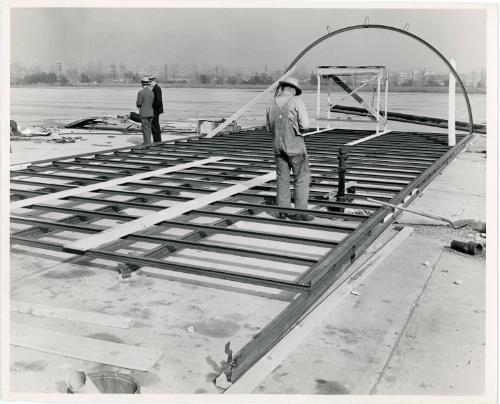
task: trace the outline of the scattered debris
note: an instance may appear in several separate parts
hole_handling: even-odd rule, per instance
[[[50,142],[59,143],[74,143],[78,140],[83,138],[81,136],[75,137],[65,136],[62,136],[49,140]]]
[[[231,382],[227,380],[227,377],[225,373],[221,373],[215,380],[215,386],[224,389],[226,389],[232,386],[232,384]]]
[[[447,269],[443,269],[443,270],[440,271],[442,272],[447,273],[451,272]]]
[[[70,123],[63,127],[67,129],[79,129],[105,131],[111,131],[125,133],[140,133],[141,129],[141,124],[140,115],[135,112],[130,112],[129,114],[123,115],[118,115],[115,117],[93,117],[81,119]],[[161,122],[161,131],[166,132],[172,130],[179,132],[196,133],[197,129],[196,125],[188,122]]]
[[[474,221],[468,226],[473,230],[481,233],[485,233],[486,231],[486,223],[481,221]]]

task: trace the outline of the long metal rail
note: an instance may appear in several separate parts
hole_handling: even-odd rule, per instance
[[[368,132],[336,129],[308,136],[306,142],[310,158],[312,177],[309,213],[316,217],[312,223],[280,218],[278,213],[283,212],[293,216],[307,211],[293,208],[275,207],[276,182],[271,181],[210,204],[84,252],[84,256],[122,262],[134,269],[144,266],[229,280],[292,291],[299,294],[288,307],[235,356],[225,372],[233,382],[279,340],[304,312],[391,221],[387,209],[370,203],[366,198],[375,197],[397,204],[415,196],[470,139],[470,135],[458,135],[457,147],[446,146],[446,134],[395,132],[349,147],[344,145],[367,136]],[[11,243],[63,251],[68,241],[78,240],[144,216],[260,176],[274,169],[271,134],[265,130],[253,129],[206,139],[202,138],[107,151],[39,162],[11,172],[11,200],[15,201],[75,188],[75,194],[66,198],[31,204],[11,211]],[[222,160],[161,175],[154,175],[81,194],[76,190],[81,186],[205,159],[212,156],[222,156]],[[328,197],[338,186],[338,154],[340,146],[348,149],[347,180],[356,181],[355,193],[340,201]]]

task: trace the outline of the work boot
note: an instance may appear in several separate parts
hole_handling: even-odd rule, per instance
[[[271,215],[278,219],[285,220],[287,219],[287,214],[283,212],[276,212],[278,213],[274,213]]]
[[[291,220],[302,221],[312,221],[314,220],[314,216],[307,214],[292,214],[294,215],[289,215],[289,217]]]

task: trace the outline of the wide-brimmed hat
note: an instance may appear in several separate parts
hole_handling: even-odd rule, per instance
[[[301,88],[299,86],[299,80],[293,77],[287,77],[287,78],[279,82],[279,85],[284,86],[288,86],[293,87],[296,91],[296,95],[300,95],[302,92]]]
[[[148,84],[150,83],[150,79],[146,76],[145,76],[141,78],[141,83],[144,84]]]

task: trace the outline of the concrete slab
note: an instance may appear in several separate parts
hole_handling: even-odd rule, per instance
[[[470,152],[481,148],[482,137],[448,165],[445,169],[424,191],[422,196],[417,198],[411,205],[412,209],[421,211],[454,220],[469,218],[482,221],[486,221],[486,154]],[[411,224],[437,224],[441,225],[444,223],[405,212],[398,219],[398,223]]]
[[[432,270],[421,263],[427,260],[436,262],[442,252],[441,242],[435,241],[429,244],[427,238],[419,235],[410,236],[397,253],[392,255],[378,268],[374,271],[358,289],[359,296],[351,295],[340,303],[329,319],[315,329],[311,333],[297,348],[254,392],[266,394],[280,393],[297,394],[368,394],[370,385],[376,381],[377,370],[382,367],[419,295]]]
[[[41,159],[57,158],[72,155],[84,153],[102,151],[113,148],[128,147],[142,144],[142,133],[128,135],[108,133],[91,135],[80,133],[76,135],[68,135],[68,137],[82,137],[74,143],[55,143],[47,142],[46,139],[19,141],[10,141],[11,147],[10,164],[18,164],[25,163]],[[162,135],[162,140],[173,140],[186,135],[164,135]]]
[[[224,346],[229,340],[233,349],[238,350],[287,305],[287,301],[254,295],[226,285],[223,290],[184,282],[180,279],[172,281],[141,276],[135,276],[127,281],[120,279],[117,272],[109,270],[118,264],[100,260],[97,264],[83,258],[72,262],[52,266],[43,272],[26,277],[11,291],[13,299],[65,308],[69,308],[129,316],[136,319],[133,326],[128,330],[56,319],[36,317],[28,314],[12,313],[11,320],[38,327],[84,336],[162,350],[165,354],[150,372],[134,372],[17,347],[11,347],[11,392],[38,392],[63,393],[65,373],[68,367],[84,368],[87,372],[101,370],[112,370],[129,373],[140,382],[142,393],[219,393],[212,380],[222,371],[222,365],[225,360]],[[30,249],[22,257],[28,257],[36,249]],[[15,274],[19,267],[14,263],[12,270]]]
[[[386,365],[380,379],[372,391],[376,394],[390,394],[471,395],[484,395],[485,340],[485,292],[484,257],[469,256],[452,250],[445,250],[435,268],[433,274],[406,327],[397,346]]]

